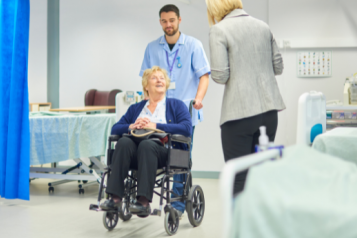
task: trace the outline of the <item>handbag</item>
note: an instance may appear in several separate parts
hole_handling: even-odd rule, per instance
[[[164,144],[168,141],[167,134],[166,132],[158,129],[150,128],[145,128],[141,129],[130,129],[130,137],[136,141],[139,142],[149,139]]]

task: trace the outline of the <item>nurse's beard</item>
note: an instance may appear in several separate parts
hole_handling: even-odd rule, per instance
[[[172,33],[170,34],[166,31],[164,29],[165,34],[168,36],[172,36],[176,34],[179,29],[180,28],[175,28],[177,29],[173,29]]]

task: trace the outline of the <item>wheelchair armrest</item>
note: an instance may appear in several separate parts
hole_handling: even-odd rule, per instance
[[[189,144],[191,143],[191,139],[190,137],[186,137],[182,135],[177,134],[173,134],[175,135],[172,135],[172,141],[178,142],[182,143]]]
[[[118,141],[120,137],[119,135],[110,135],[109,137],[109,141],[114,142],[114,141]]]

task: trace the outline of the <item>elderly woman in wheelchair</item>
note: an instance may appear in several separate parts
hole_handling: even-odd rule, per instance
[[[153,69],[147,69],[143,75],[142,84],[145,95],[148,99],[131,106],[126,113],[112,128],[112,135],[120,135],[109,163],[110,172],[108,176],[106,191],[108,199],[99,205],[102,211],[118,211],[123,216],[123,199],[128,200],[129,193],[135,188],[136,202],[129,205],[129,213],[144,217],[151,215],[161,215],[162,200],[166,199],[168,203],[165,207],[166,218],[165,223],[166,232],[173,235],[178,229],[178,212],[170,205],[170,201],[189,201],[190,209],[189,219],[192,225],[197,226],[201,223],[204,211],[204,198],[202,189],[198,186],[192,191],[190,174],[189,155],[190,137],[192,129],[191,116],[185,104],[179,100],[165,97],[170,83],[166,71],[154,65]],[[175,174],[184,174],[188,177],[184,184],[185,190],[183,196],[176,195],[169,187],[169,179]],[[143,128],[164,131],[160,134],[153,134],[155,139],[146,139],[140,140],[128,134],[129,131],[137,131]],[[152,213],[150,205],[154,193],[160,195],[160,211],[156,210]],[[163,177],[161,181],[156,178],[158,168],[164,168]],[[128,176],[130,170],[137,170],[135,178]],[[135,179],[134,186],[126,182],[128,178]],[[154,191],[155,185],[162,190],[160,194]],[[175,197],[170,199],[170,193]],[[112,215],[109,220],[114,219]],[[101,188],[104,186],[102,181]],[[108,226],[104,225],[110,230]]]

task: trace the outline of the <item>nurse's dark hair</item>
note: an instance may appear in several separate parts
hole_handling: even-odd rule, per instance
[[[172,4],[169,4],[164,6],[160,9],[159,16],[161,19],[161,13],[164,12],[175,12],[178,18],[180,17],[180,13],[178,7]]]

